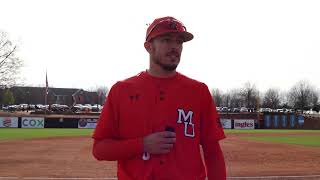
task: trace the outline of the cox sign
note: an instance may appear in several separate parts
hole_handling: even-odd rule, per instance
[[[21,126],[21,128],[44,128],[44,118],[32,117],[22,117]]]

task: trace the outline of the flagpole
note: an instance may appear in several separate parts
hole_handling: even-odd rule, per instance
[[[45,118],[47,114],[47,108],[46,110],[47,105],[47,101],[48,89],[48,85],[47,72],[47,68],[46,71],[46,82],[45,95]]]

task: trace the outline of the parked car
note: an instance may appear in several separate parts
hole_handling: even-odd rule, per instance
[[[62,112],[66,111],[70,109],[67,105],[56,104],[52,104],[51,107],[51,111]]]
[[[255,108],[247,108],[248,110],[248,112],[255,112]]]
[[[280,112],[284,112],[284,109],[278,109],[275,111]]]
[[[221,111],[221,107],[216,107],[217,112],[220,112]]]
[[[82,107],[82,111],[91,111],[92,109],[92,108],[91,104],[84,104]]]
[[[234,113],[240,112],[240,109],[238,108],[233,108],[232,112],[236,112]]]
[[[248,112],[248,109],[245,107],[241,107],[240,110],[240,112]]]
[[[266,112],[272,112],[272,109],[270,108],[260,108],[259,112],[265,113]]]
[[[83,109],[81,104],[75,104],[75,105],[71,107],[71,111],[76,113],[77,112],[81,112],[82,110]]]
[[[222,107],[220,111],[221,112],[228,112],[228,107]]]
[[[95,104],[92,106],[91,107],[92,112],[100,112],[102,108],[101,109],[101,105],[97,104]]]

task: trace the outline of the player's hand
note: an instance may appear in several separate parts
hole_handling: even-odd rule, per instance
[[[169,153],[173,146],[176,141],[176,133],[174,132],[165,131],[161,132],[157,132],[144,137],[143,141],[144,147],[144,152],[146,152],[152,154],[164,154]]]

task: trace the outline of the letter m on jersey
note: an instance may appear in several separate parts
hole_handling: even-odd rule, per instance
[[[184,135],[187,137],[195,137],[195,131],[194,127],[195,129],[193,122],[192,124],[193,111],[188,111],[187,113],[182,109],[177,109],[178,113],[178,116],[177,123],[180,124],[184,123]]]

